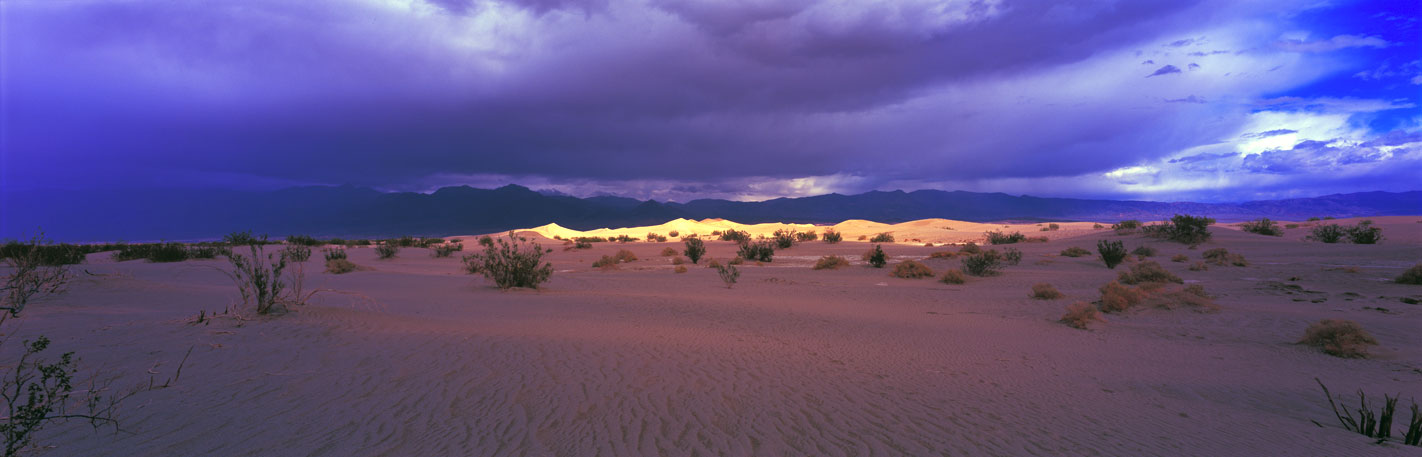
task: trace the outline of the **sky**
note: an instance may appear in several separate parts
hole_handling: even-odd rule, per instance
[[[289,186],[350,184],[392,191],[431,191],[443,186],[497,187],[510,183],[579,196],[608,194],[675,202],[707,197],[747,200],[880,190],[944,189],[1065,197],[1215,202],[1314,196],[1345,192],[1422,190],[1422,9],[1416,1],[1085,1],[633,0],[101,0],[4,0],[0,13],[0,192],[150,188],[276,189]]]

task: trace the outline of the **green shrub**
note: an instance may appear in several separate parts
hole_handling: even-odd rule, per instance
[[[267,236],[263,235],[259,238],[252,235],[251,231],[244,231],[242,232],[232,232],[224,236],[223,243],[232,246],[240,246],[261,245],[268,244]]]
[[[887,261],[887,257],[886,255],[879,245],[874,245],[872,249],[869,250],[862,255],[863,260],[867,262],[875,268],[880,268],[884,267]]]
[[[1070,247],[1060,252],[1060,256],[1073,257],[1080,257],[1084,256],[1089,255],[1089,251],[1083,248],[1077,247]]]
[[[1047,228],[1051,231],[1055,231],[1060,229],[1060,225],[1055,223],[1050,223]]]
[[[1018,232],[1014,232],[1011,234],[1005,234],[999,231],[986,231],[987,240],[991,245],[1010,244],[1018,243],[1026,240],[1026,236]]]
[[[1094,229],[1092,230],[1099,230],[1104,228],[1104,226],[1102,224],[1098,223],[1094,223],[1092,228]]]
[[[328,248],[323,250],[323,254],[326,261],[329,262],[333,260],[342,260],[347,259],[347,253],[345,249],[339,248]]]
[[[609,237],[609,241],[613,241],[621,243],[625,243],[638,241],[638,238],[632,237],[625,234],[621,234],[616,237]]]
[[[174,242],[152,244],[148,249],[146,257],[148,261],[157,263],[178,262],[184,261],[189,259],[189,251],[185,244]]]
[[[328,259],[325,264],[326,272],[333,274],[342,274],[358,270],[360,267],[343,257],[342,258]]]
[[[685,249],[683,252],[694,264],[698,263],[705,253],[706,249],[702,240],[698,238],[688,238],[684,240]]]
[[[754,242],[746,241],[742,241],[739,246],[738,255],[747,260],[766,262],[771,262],[775,251],[775,244],[771,241],[758,241]]]
[[[891,243],[895,242],[895,238],[891,233],[887,232],[883,232],[875,235],[869,239],[869,242],[874,243]]]
[[[1161,265],[1153,261],[1144,261],[1131,266],[1128,271],[1121,272],[1118,277],[1118,281],[1122,283],[1131,285],[1148,282],[1163,283],[1178,283],[1183,284],[1183,280],[1177,276],[1164,269]]]
[[[234,270],[228,274],[238,286],[245,305],[255,302],[257,314],[269,314],[285,304],[281,296],[288,283],[282,277],[288,261],[287,256],[273,253],[266,253],[262,243],[247,244],[250,254],[244,255],[235,251],[227,257]]]
[[[1339,225],[1335,224],[1321,224],[1313,227],[1309,235],[1306,236],[1305,239],[1330,244],[1339,242],[1347,235],[1347,231]]]
[[[1116,231],[1118,234],[1131,233],[1138,229],[1142,226],[1142,221],[1131,219],[1129,220],[1123,220],[1111,226],[1111,229]]]
[[[400,248],[397,242],[387,240],[381,242],[375,247],[375,251],[379,259],[389,259],[394,257],[397,255]]]
[[[473,274],[480,274],[491,280],[502,290],[516,287],[527,288],[536,288],[551,277],[553,270],[551,263],[543,262],[542,258],[545,252],[539,244],[529,242],[527,238],[515,235],[511,230],[506,238],[497,239],[493,246],[486,246],[484,252],[467,255],[463,259],[466,272]]]
[[[740,274],[739,270],[734,265],[725,265],[725,266],[717,264],[715,267],[718,271],[719,276],[728,289],[733,287],[733,286],[737,281]]]
[[[849,266],[850,264],[848,260],[843,257],[834,255],[830,255],[819,258],[813,268],[814,270],[833,269],[837,269]]]
[[[668,241],[668,237],[653,233],[648,233],[646,237],[647,242],[664,242]]]
[[[293,245],[312,246],[317,246],[325,244],[313,237],[306,235],[288,235],[286,239],[287,244]]]
[[[1112,269],[1123,261],[1128,254],[1124,246],[1124,243],[1120,241],[1100,240],[1098,243],[1098,252],[1101,258],[1107,267]]]
[[[823,242],[832,244],[837,243],[842,241],[842,234],[831,229],[827,229],[822,237]]]
[[[990,276],[998,274],[1001,267],[1002,260],[1001,255],[997,250],[987,250],[965,256],[962,260],[962,265],[965,272],[970,275],[977,276]]]
[[[1003,254],[1003,260],[1006,265],[1014,266],[1019,264],[1023,255],[1021,251],[1015,248],[1006,248]]]
[[[946,284],[960,285],[965,283],[966,279],[962,271],[958,269],[951,269],[946,271],[939,281]]]
[[[283,250],[282,255],[286,257],[290,262],[297,263],[307,262],[311,255],[311,249],[305,245],[289,245]]]
[[[461,242],[454,242],[452,243],[445,243],[434,246],[431,252],[431,256],[437,258],[444,258],[451,257],[453,253],[463,251],[463,246]]]
[[[669,232],[668,236],[672,238],[677,238],[680,236],[679,231],[673,231]]]
[[[490,236],[486,235],[479,238],[478,242],[481,246],[488,247],[494,247],[494,239]],[[599,237],[576,237],[573,241],[589,243],[595,242],[603,242],[607,240]]]
[[[1202,243],[1212,238],[1207,226],[1215,223],[1214,219],[1202,216],[1181,215],[1177,214],[1170,220],[1160,224],[1144,227],[1143,232],[1148,236],[1193,245]]]
[[[1213,248],[1202,253],[1202,257],[1211,263],[1222,266],[1226,265],[1243,266],[1249,265],[1243,255],[1230,253],[1224,248]]]
[[[1350,241],[1356,244],[1375,244],[1382,240],[1381,229],[1377,227],[1372,227],[1372,220],[1366,220],[1359,222],[1355,227],[1347,228],[1347,235]]]
[[[788,249],[792,247],[797,240],[797,231],[790,229],[788,230],[782,229],[774,232],[772,239],[779,249]]]
[[[51,244],[47,242],[43,244],[23,243],[11,240],[0,246],[0,259],[20,257],[27,257],[44,266],[55,266],[77,264],[84,262],[87,248],[70,244]],[[100,249],[98,246],[90,249]]]
[[[720,234],[720,241],[745,242],[750,241],[750,236],[748,232],[741,231],[737,231],[733,229],[728,229]]]
[[[934,274],[930,268],[919,262],[912,260],[906,260],[896,264],[891,273],[892,276],[900,278],[913,279],[932,277]]]
[[[1152,257],[1156,254],[1156,250],[1154,248],[1147,246],[1140,246],[1132,251],[1132,254],[1142,257]]]
[[[1394,282],[1400,284],[1407,284],[1422,285],[1422,262],[1410,268],[1394,279]]]
[[[818,239],[818,234],[812,230],[813,231],[801,232],[796,233],[796,241],[801,242],[805,242],[814,241]]]
[[[1283,230],[1274,222],[1267,218],[1263,218],[1253,221],[1241,223],[1241,229],[1246,232],[1270,236],[1283,236]]]
[[[229,249],[215,246],[188,246],[188,257],[194,259],[214,259],[219,256],[224,256],[231,252]]]

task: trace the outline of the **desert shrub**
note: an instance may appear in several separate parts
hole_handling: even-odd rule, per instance
[[[675,256],[679,254],[677,250],[671,247],[665,247],[660,253],[660,255],[666,257]]]
[[[1351,358],[1367,358],[1369,347],[1379,345],[1375,338],[1354,321],[1338,319],[1324,319],[1310,325],[1305,331],[1305,335],[1298,343],[1320,348],[1326,353],[1338,357]]]
[[[1318,217],[1311,217],[1306,220],[1309,222],[1319,221],[1322,219]]]
[[[939,280],[941,282],[947,284],[961,285],[967,281],[961,269],[950,269],[945,271],[943,275]]]
[[[607,241],[611,242],[626,243],[638,241],[638,238],[632,237],[625,234],[620,234],[615,237],[609,237]]]
[[[168,242],[166,243],[159,243],[151,245],[147,253],[146,258],[148,261],[157,263],[176,262],[184,261],[189,259],[189,251],[185,244],[174,242]]]
[[[1148,246],[1140,246],[1132,251],[1132,254],[1142,257],[1151,257],[1155,255],[1157,251],[1153,248]]]
[[[756,242],[744,242],[740,243],[738,253],[739,257],[749,260],[764,262],[771,262],[774,254],[775,244],[770,241],[758,241]]]
[[[1094,223],[1092,228],[1094,229],[1092,230],[1099,230],[1104,228],[1104,226],[1102,224],[1098,223]]]
[[[1372,226],[1372,221],[1365,220],[1360,222],[1355,226],[1346,229],[1347,236],[1352,243],[1357,244],[1375,244],[1383,239],[1380,228]]]
[[[397,242],[383,241],[375,247],[375,251],[379,259],[389,259],[396,256],[400,248]]]
[[[1077,302],[1070,305],[1066,308],[1066,312],[1059,321],[1074,328],[1081,329],[1086,329],[1089,323],[1093,321],[1104,321],[1099,310],[1093,304],[1084,302]]]
[[[930,254],[929,257],[931,259],[950,259],[954,258],[957,254],[952,251],[937,251]]]
[[[0,247],[0,259],[7,259],[13,257],[27,257],[44,266],[55,266],[77,264],[84,262],[86,252],[101,252],[106,246],[80,246],[69,244],[54,244],[47,242],[40,244],[10,240]]]
[[[1193,271],[1208,271],[1208,266],[1203,262],[1195,262],[1188,267],[1188,270]]]
[[[1100,288],[1101,296],[1101,310],[1108,313],[1115,312],[1122,312],[1140,303],[1144,299],[1144,294],[1141,290],[1131,288],[1113,280]]]
[[[1060,229],[1060,225],[1055,223],[1050,223],[1047,227],[1049,231],[1055,231]]]
[[[1316,241],[1324,243],[1336,243],[1340,241],[1347,235],[1347,231],[1339,225],[1335,224],[1323,224],[1312,227],[1310,234],[1304,237],[1307,240]]]
[[[779,249],[787,249],[792,247],[797,241],[797,231],[790,229],[788,230],[782,229],[774,232],[773,237],[772,237],[775,244]]]
[[[286,239],[287,244],[293,245],[312,246],[317,246],[325,244],[311,236],[305,235],[288,235]]]
[[[1178,283],[1183,283],[1182,279],[1166,270],[1158,263],[1151,261],[1144,261],[1131,266],[1128,271],[1121,272],[1118,276],[1118,280],[1122,283],[1127,284],[1135,284],[1149,282],[1156,282],[1163,283],[1167,282]]]
[[[1015,248],[1006,248],[1002,256],[1005,265],[1014,266],[1019,264],[1023,255],[1021,251]]]
[[[188,252],[188,257],[194,259],[214,259],[220,256],[225,256],[230,251],[228,248],[215,246],[203,245],[205,246],[190,246],[187,248]]]
[[[452,242],[436,245],[431,251],[431,256],[438,258],[446,258],[452,256],[453,253],[463,251],[463,246],[462,242]]]
[[[526,238],[509,232],[506,238],[495,240],[494,245],[485,247],[484,252],[467,255],[463,259],[466,271],[471,274],[481,274],[492,281],[501,289],[517,288],[536,288],[551,277],[553,270],[551,263],[543,262],[542,257],[546,253],[539,244],[531,242]]]
[[[494,241],[492,237],[488,235],[483,235],[478,240],[478,244],[487,248],[494,246]],[[574,241],[586,242],[587,243],[606,241],[604,239],[595,237],[576,237]]]
[[[572,242],[571,249],[588,249],[592,248],[592,242],[584,240],[577,240]]]
[[[685,249],[683,252],[694,264],[699,262],[700,258],[704,255],[706,250],[703,241],[698,238],[688,238],[684,240]]]
[[[305,245],[289,245],[282,250],[282,255],[286,257],[288,261],[296,263],[305,262],[310,258],[312,252],[310,248]]]
[[[282,277],[288,261],[287,256],[276,253],[266,253],[262,244],[248,244],[249,253],[245,255],[235,251],[227,257],[233,268],[228,274],[237,286],[242,297],[244,306],[255,302],[256,314],[269,314],[285,303],[281,296],[288,283]]]
[[[891,243],[895,242],[895,238],[891,233],[887,232],[883,232],[875,235],[869,239],[869,242],[876,243]]]
[[[674,265],[682,265],[686,262],[686,258],[679,256],[677,256],[672,258],[671,263]]]
[[[823,242],[832,244],[837,243],[842,241],[842,234],[831,229],[827,229],[821,239]]]
[[[868,240],[868,236],[866,235],[861,235],[856,239],[859,241],[866,241]]]
[[[1188,261],[1189,257],[1184,254],[1177,254],[1171,258],[1172,262],[1182,263]]]
[[[1245,222],[1241,224],[1241,229],[1246,232],[1270,236],[1283,236],[1283,230],[1274,222],[1267,218],[1263,218],[1253,221]]]
[[[887,261],[887,256],[879,245],[874,245],[873,248],[862,254],[862,259],[875,268],[880,268],[884,267]]]
[[[328,262],[335,260],[343,260],[348,258],[347,253],[343,248],[328,248],[322,250],[324,258]]]
[[[4,278],[3,286],[0,286],[0,310],[8,313],[0,317],[0,323],[8,317],[18,317],[31,300],[40,297],[62,293],[72,276],[68,266],[48,264],[43,252],[37,248],[48,244],[41,233],[20,245],[26,246],[3,260],[11,271]]]
[[[627,263],[632,262],[638,260],[638,259],[634,253],[628,250],[624,249],[619,249],[615,254],[613,258],[619,263]]]
[[[1101,258],[1107,267],[1113,269],[1123,261],[1127,255],[1126,250],[1122,241],[1099,240],[1098,245],[1098,251]]]
[[[733,265],[724,266],[717,265],[718,275],[728,289],[733,287],[733,286],[737,281],[740,274],[739,270]]]
[[[976,254],[981,252],[981,248],[977,244],[973,242],[969,242],[962,246],[959,250],[959,254]]]
[[[1014,232],[1011,234],[1005,234],[1000,231],[987,231],[985,234],[989,243],[993,245],[1010,244],[1021,242],[1025,240],[1027,237],[1019,232]]]
[[[1248,265],[1247,260],[1240,254],[1229,253],[1225,248],[1216,248],[1205,251],[1202,256],[1205,260],[1216,265],[1225,266],[1225,265],[1244,266]]]
[[[975,276],[990,276],[998,274],[1001,267],[1002,261],[1001,254],[995,250],[987,250],[965,256],[962,260],[963,270],[968,274]]]
[[[618,265],[620,263],[615,257],[607,255],[602,255],[599,259],[594,261],[591,266],[605,271],[614,270],[619,268]]]
[[[933,271],[928,267],[921,263],[913,260],[906,260],[896,264],[891,273],[892,276],[900,278],[915,279],[931,277],[934,275]]]
[[[1315,379],[1322,389],[1336,417],[1346,430],[1376,439],[1376,444],[1383,445],[1391,438],[1393,420],[1396,413],[1396,404],[1400,397],[1390,397],[1384,393],[1384,401],[1380,409],[1375,411],[1360,388],[1357,393],[1359,405],[1357,411],[1359,417],[1355,417],[1346,405],[1341,413],[1330,391],[1319,379]],[[1403,444],[1407,446],[1422,446],[1422,411],[1419,411],[1419,405],[1413,400],[1411,407],[1411,415],[1403,439]],[[1346,401],[1339,395],[1339,401]]]
[[[232,232],[224,236],[223,243],[232,246],[247,246],[257,244],[268,244],[267,236],[263,235],[259,238],[254,236],[250,231],[244,231],[242,232]]]
[[[840,256],[829,255],[819,258],[813,268],[814,270],[833,269],[837,269],[849,266],[850,264],[848,260]]]
[[[1143,231],[1149,236],[1191,245],[1203,243],[1212,237],[1207,227],[1214,223],[1214,219],[1202,216],[1194,216],[1178,214],[1161,224],[1145,227]]]
[[[0,399],[3,403],[0,420],[0,433],[5,440],[5,457],[15,456],[32,447],[39,431],[49,425],[75,420],[84,420],[96,429],[111,424],[117,432],[116,408],[118,403],[134,393],[102,395],[107,385],[80,385],[76,389],[74,376],[78,373],[78,361],[72,352],[63,353],[57,361],[47,361],[39,355],[49,347],[50,339],[40,335],[35,341],[22,341],[24,351],[0,383]]]
[[[750,236],[748,232],[731,229],[728,229],[721,233],[719,238],[721,241],[744,242],[750,241]]]
[[[1138,229],[1142,226],[1142,221],[1131,219],[1129,220],[1123,220],[1111,226],[1111,229],[1116,231],[1119,234],[1131,233]]]
[[[668,236],[672,238],[678,238],[680,235],[679,231],[677,231],[673,230],[668,233]]]
[[[1422,285],[1422,262],[1410,268],[1400,275],[1395,278],[1393,282],[1400,284],[1405,284]]]
[[[1335,220],[1336,218],[1332,216],[1326,216],[1321,219],[1325,220]]]
[[[801,242],[805,242],[814,241],[818,239],[818,234],[814,230],[810,231],[804,232],[799,232],[795,234],[796,241]]]
[[[1289,223],[1291,224],[1286,224],[1284,227],[1287,229],[1295,229],[1300,227],[1300,224],[1294,223]]]
[[[745,259],[739,256],[736,256],[728,261],[728,265],[740,265],[744,263]]]
[[[1031,297],[1037,299],[1053,300],[1054,299],[1062,298],[1064,295],[1053,286],[1047,283],[1037,283],[1032,286],[1032,292]]]
[[[668,241],[668,237],[664,236],[654,233],[648,233],[646,237],[647,242],[664,242]]]
[[[342,274],[358,270],[359,267],[345,258],[337,258],[333,259],[328,259],[325,264],[326,270],[327,273],[336,274]]]
[[[680,274],[682,273],[686,273],[688,270],[686,266],[682,265],[677,265],[674,270],[674,273]]]
[[[1089,255],[1089,251],[1083,248],[1073,246],[1063,250],[1060,253],[1061,256],[1072,257],[1080,257],[1084,256]]]

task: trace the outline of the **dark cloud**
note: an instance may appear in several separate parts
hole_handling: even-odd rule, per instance
[[[1179,68],[1172,65],[1166,65],[1161,67],[1146,77],[1151,77],[1170,74],[1175,73],[1181,73],[1181,70]]]
[[[1189,96],[1184,98],[1176,99],[1167,99],[1166,102],[1171,103],[1190,103],[1203,104],[1207,101],[1198,96],[1194,95]]]
[[[1262,132],[1248,133],[1240,136],[1243,138],[1255,139],[1264,138],[1288,134],[1297,133],[1297,130],[1287,129],[1275,129]]]

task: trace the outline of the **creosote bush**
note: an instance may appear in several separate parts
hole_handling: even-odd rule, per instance
[[[286,237],[286,243],[290,245],[315,246],[326,244],[309,235],[290,235]]]
[[[1074,328],[1081,329],[1087,329],[1090,322],[1095,321],[1104,321],[1099,310],[1093,304],[1085,302],[1076,302],[1066,307],[1066,312],[1059,321]]]
[[[814,270],[833,269],[848,267],[851,263],[843,257],[835,255],[829,255],[819,258],[813,268]]]
[[[1283,230],[1274,222],[1267,218],[1263,218],[1253,221],[1245,222],[1241,224],[1241,229],[1246,232],[1270,236],[1283,236]]]
[[[1324,319],[1310,325],[1305,331],[1305,336],[1297,343],[1320,348],[1329,355],[1346,358],[1367,358],[1369,347],[1378,345],[1376,339],[1356,322],[1342,319]]]
[[[892,276],[900,278],[915,279],[931,277],[934,275],[933,271],[928,267],[921,263],[913,260],[906,260],[896,264],[891,273]]]
[[[1008,244],[1013,244],[1026,240],[1026,236],[1018,232],[1014,232],[1011,234],[1005,234],[1000,231],[987,231],[985,234],[989,243],[993,245]]]
[[[435,245],[431,251],[431,256],[437,258],[446,258],[451,256],[456,252],[461,252],[463,249],[463,244],[460,242],[453,242]]]
[[[91,245],[53,244],[47,241],[40,244],[11,240],[0,246],[0,259],[6,259],[16,257],[27,257],[31,260],[45,266],[55,266],[77,264],[84,262],[86,254],[90,252],[100,252],[107,249],[111,245]],[[115,244],[114,249],[122,246]]]
[[[747,242],[750,240],[750,236],[748,232],[741,231],[737,231],[733,229],[728,229],[725,231],[720,233],[720,241]]]
[[[1325,224],[1312,227],[1310,234],[1304,237],[1308,240],[1331,244],[1339,242],[1347,235],[1346,230],[1338,224]]]
[[[660,253],[660,255],[666,257],[675,256],[679,254],[677,250],[671,247],[665,247]]]
[[[672,238],[676,238],[680,237],[680,235],[679,231],[677,231],[673,230],[668,233],[668,236]]]
[[[842,242],[842,234],[827,228],[821,239],[823,242],[832,244]]]
[[[773,241],[762,241],[750,242],[748,241],[740,243],[738,251],[739,257],[749,260],[761,262],[771,262],[775,251],[775,245]]]
[[[950,251],[935,251],[929,255],[929,259],[951,259],[957,256],[957,253]]]
[[[668,237],[664,236],[654,233],[648,233],[646,237],[647,242],[664,242],[668,241]]]
[[[1405,284],[1422,285],[1422,262],[1410,268],[1394,279],[1394,282],[1400,284]]]
[[[1142,257],[1142,258],[1155,256],[1157,251],[1153,248],[1148,246],[1140,246],[1132,251],[1132,254]]]
[[[326,272],[333,274],[343,274],[359,270],[360,267],[343,257],[341,258],[328,258],[325,263]]]
[[[1171,258],[1172,262],[1182,263],[1188,261],[1189,257],[1184,254],[1177,254]]]
[[[696,238],[686,238],[684,241],[685,250],[682,252],[695,264],[700,262],[698,261],[702,258],[706,251],[703,240]]]
[[[1202,253],[1202,257],[1208,262],[1220,266],[1231,265],[1243,267],[1248,265],[1247,260],[1240,254],[1229,253],[1225,248],[1213,248]]]
[[[1188,270],[1193,271],[1208,271],[1208,266],[1203,262],[1196,262],[1188,267]]]
[[[1125,284],[1136,284],[1150,282],[1164,283],[1168,282],[1173,283],[1183,283],[1182,279],[1166,270],[1159,264],[1153,261],[1144,261],[1131,266],[1128,271],[1121,272],[1118,277],[1119,281]]]
[[[728,289],[732,288],[739,278],[740,272],[733,264],[731,265],[723,266],[718,264],[715,267],[718,271],[719,276]]]
[[[945,271],[943,275],[939,280],[941,282],[947,284],[960,285],[966,283],[966,278],[960,269],[950,269]]]
[[[686,258],[679,256],[677,256],[672,258],[671,263],[678,266],[682,265],[686,262]]]
[[[480,274],[493,281],[500,289],[519,288],[536,288],[551,277],[553,270],[551,263],[541,261],[545,252],[539,244],[530,242],[524,237],[509,232],[507,237],[496,240],[481,253],[469,254],[462,259],[467,273]]]
[[[812,230],[805,232],[799,232],[795,234],[796,241],[801,242],[805,242],[814,241],[819,238],[817,232]]]
[[[1346,229],[1347,235],[1350,241],[1355,244],[1375,244],[1382,240],[1381,229],[1377,227],[1372,227],[1372,220],[1363,220],[1353,227]]]
[[[877,234],[868,240],[872,243],[891,243],[895,242],[895,238],[891,233],[887,232],[883,232]]]
[[[977,253],[964,256],[961,262],[964,271],[968,274],[975,276],[991,276],[999,274],[1002,263],[1002,256],[997,250],[986,250]]]
[[[689,270],[683,265],[677,265],[674,270],[674,272],[678,274],[685,273]]]
[[[1113,269],[1123,261],[1127,255],[1126,250],[1122,241],[1100,240],[1098,243],[1098,251],[1101,258],[1107,267]]]
[[[887,257],[880,245],[874,245],[873,248],[867,251],[862,255],[862,259],[870,264],[874,268],[883,268],[887,262]]]
[[[1002,258],[1005,264],[1010,266],[1014,266],[1019,264],[1022,258],[1022,252],[1015,248],[1005,248]]]
[[[389,259],[396,256],[400,248],[397,243],[387,241],[383,241],[375,247],[375,251],[379,259]]]
[[[977,244],[973,242],[968,242],[959,249],[959,254],[976,254],[981,252],[981,248]]]
[[[1161,224],[1153,225],[1143,228],[1143,232],[1148,236],[1192,245],[1199,244],[1207,241],[1212,237],[1207,227],[1214,223],[1214,219],[1202,216],[1194,216],[1178,214]]]
[[[797,241],[798,232],[793,229],[781,229],[775,231],[772,238],[775,244],[778,249],[790,249]]]
[[[1072,257],[1080,257],[1089,255],[1090,251],[1080,247],[1073,246],[1063,250],[1060,253],[1061,256]]]
[[[340,259],[341,260],[347,259],[347,253],[345,249],[341,248],[327,248],[322,251],[326,261],[336,260]]]
[[[1062,298],[1064,295],[1049,283],[1037,283],[1032,286],[1032,291],[1031,298],[1038,299],[1050,300]]]
[[[1123,220],[1111,226],[1112,231],[1113,229],[1118,234],[1127,234],[1132,233],[1141,227],[1142,225],[1141,221],[1133,219],[1128,220]]]

